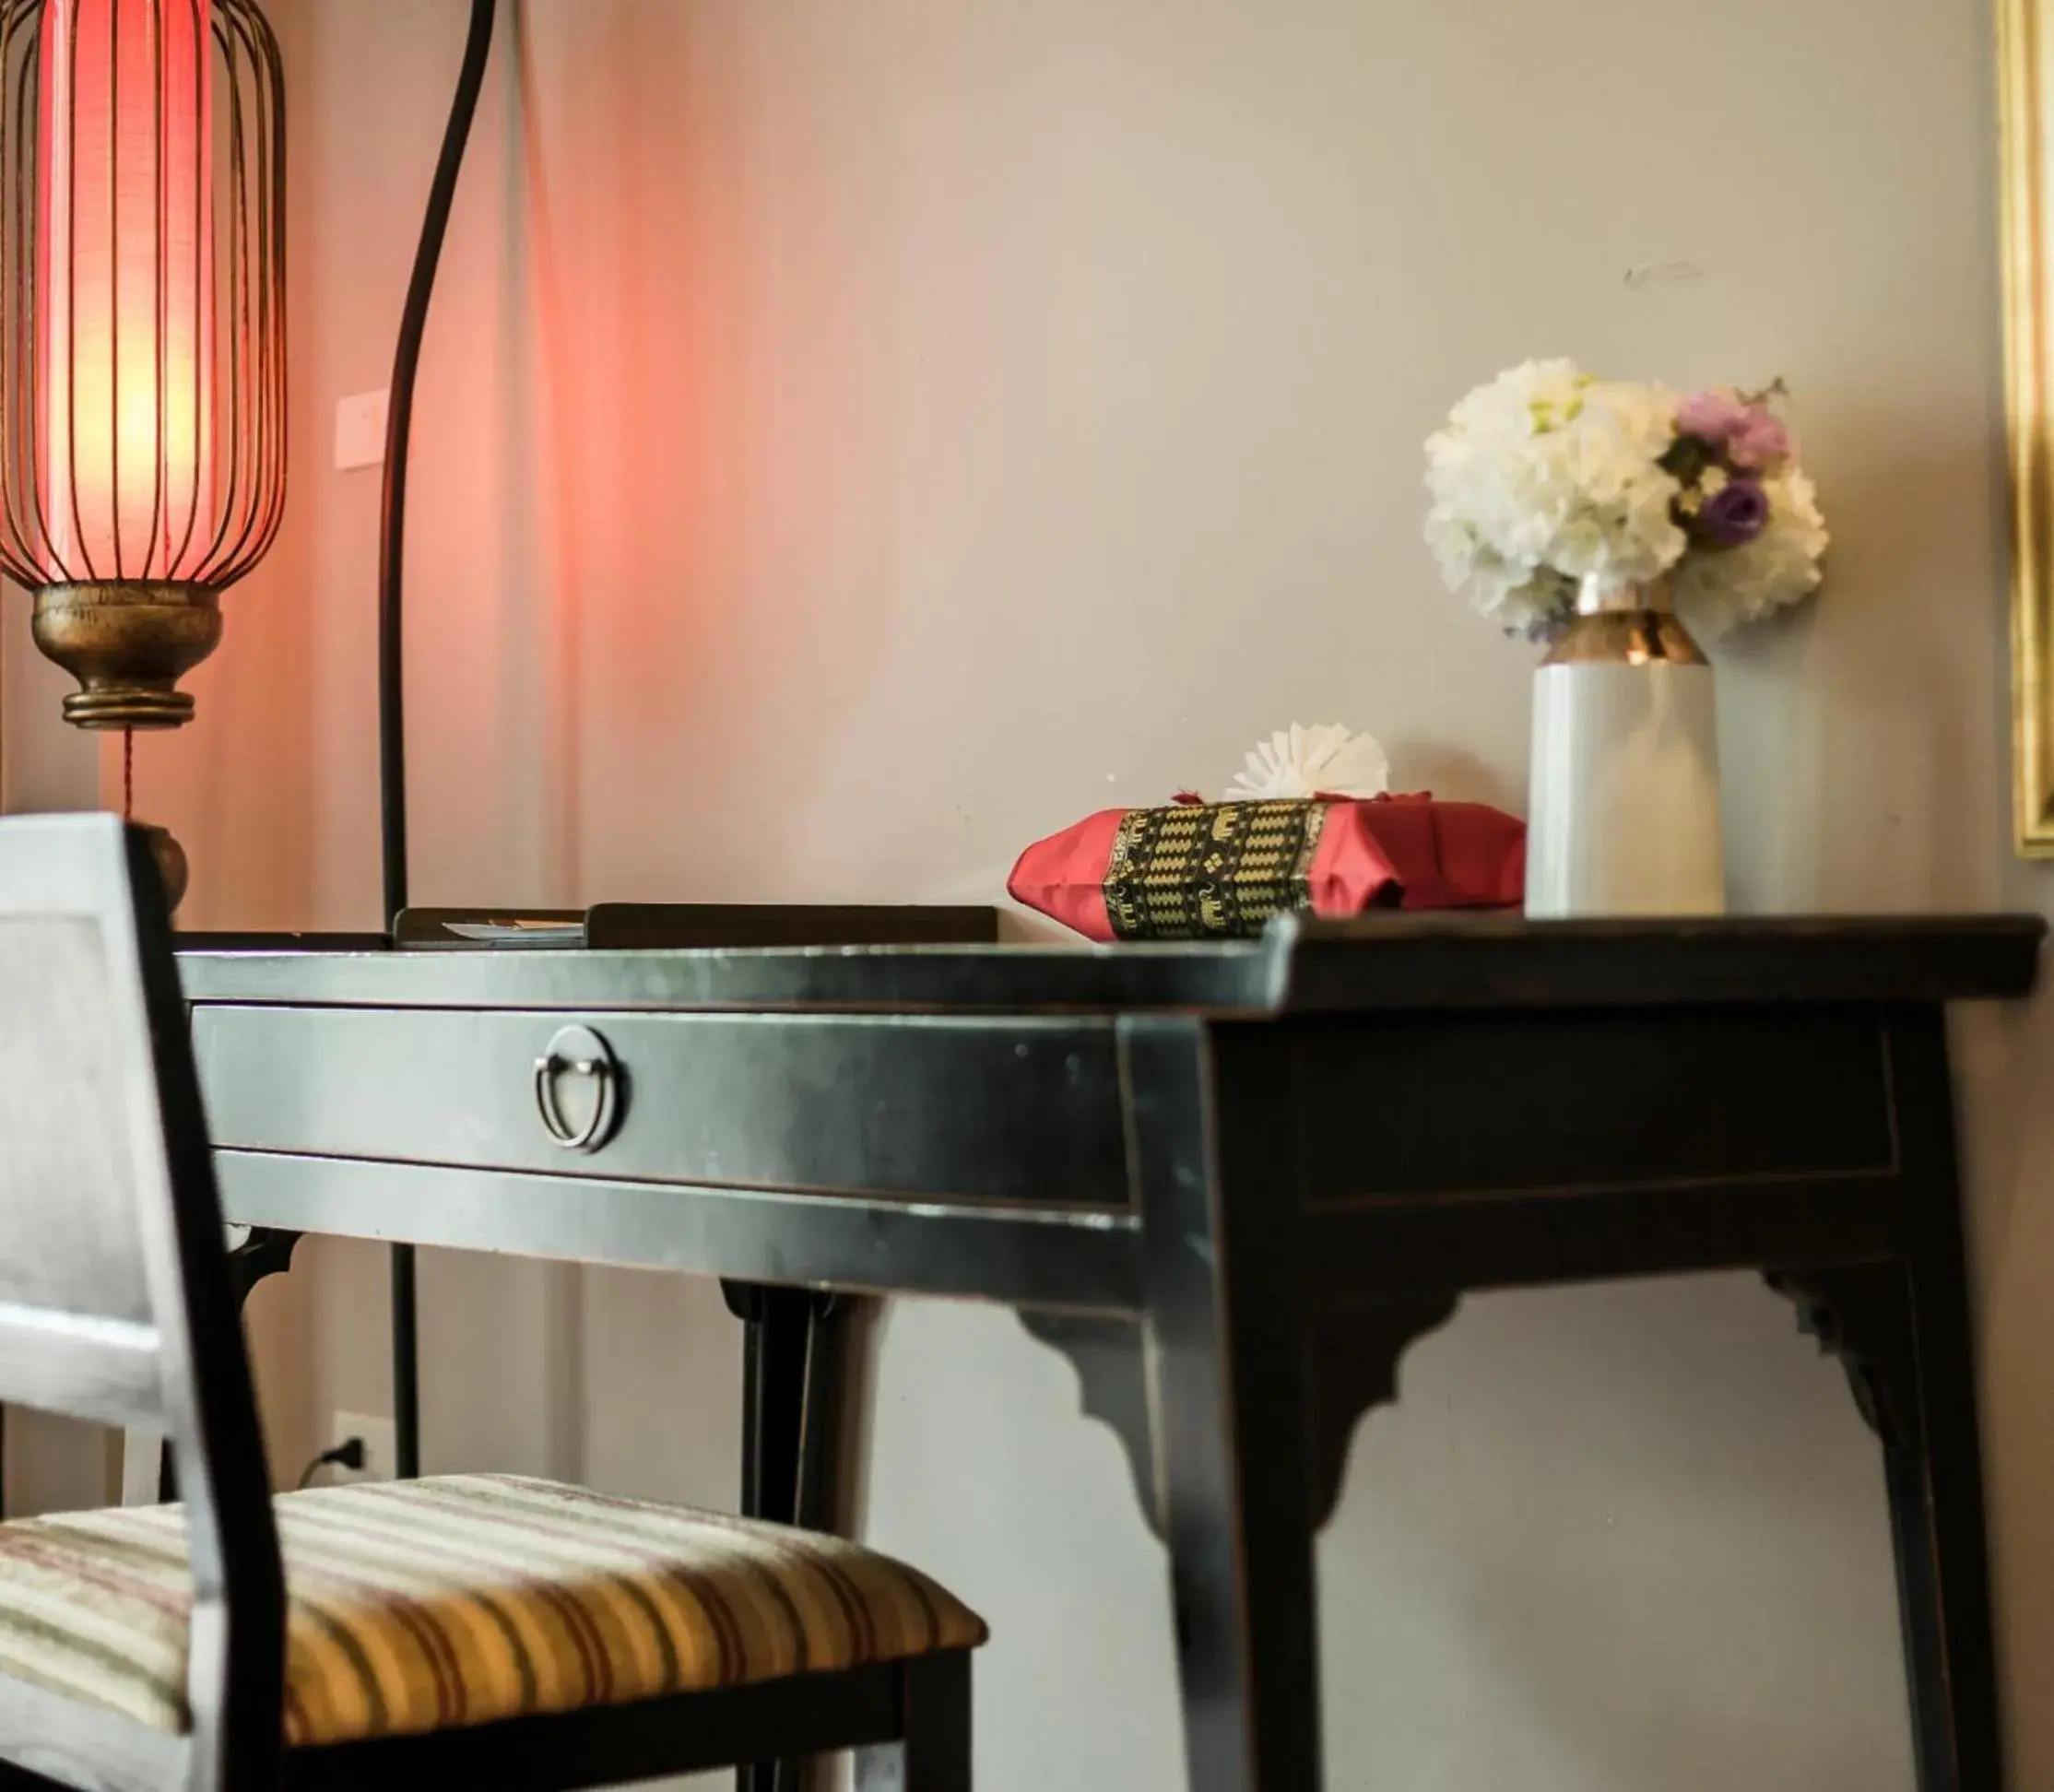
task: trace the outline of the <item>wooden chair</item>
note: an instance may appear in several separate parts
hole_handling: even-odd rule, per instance
[[[110,817],[0,821],[0,1399],[170,1436],[184,1504],[0,1524],[0,1786],[55,1784],[99,1792],[257,1792],[257,1788],[486,1788],[549,1792],[867,1746],[901,1747],[906,1792],[966,1792],[970,1786],[970,1655],[986,1634],[974,1614],[914,1570],[836,1539],[533,1481],[484,1476],[272,1496],[164,908],[148,843]]]

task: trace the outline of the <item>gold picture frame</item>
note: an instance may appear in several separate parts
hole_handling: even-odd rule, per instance
[[[2054,0],[1997,0],[2001,95],[2001,226],[2013,559],[2013,672],[2015,839],[2021,855],[2054,859],[2054,222],[2047,211],[2054,187]]]

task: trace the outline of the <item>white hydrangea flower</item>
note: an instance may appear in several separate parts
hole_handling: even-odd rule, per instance
[[[1793,465],[1761,481],[1770,507],[1770,520],[1763,534],[1750,544],[1734,549],[1689,555],[1675,572],[1673,589],[1678,610],[1686,626],[1701,640],[1712,641],[1740,624],[1755,621],[1812,595],[1823,582],[1823,559],[1831,542],[1812,480]]]
[[[1294,724],[1289,730],[1277,733],[1247,753],[1245,768],[1223,797],[1225,802],[1297,800],[1330,796],[1370,799],[1388,793],[1390,766],[1384,749],[1374,737],[1335,724],[1310,727]]]
[[[1659,387],[1598,381],[1567,360],[1527,362],[1467,395],[1427,444],[1430,509],[1426,535],[1446,583],[1511,632],[1542,632],[1567,613],[1582,578],[1594,572],[1617,583],[1647,583],[1671,570],[1688,544],[1673,513],[1682,485],[1659,464],[1675,439],[1676,396]]]
[[[1678,605],[1688,624],[1706,640],[1802,599],[1819,587],[1828,537],[1812,484],[1788,457],[1758,475],[1752,462],[1740,473],[1721,455],[1683,465],[1689,486],[1661,465],[1677,442],[1679,398],[1661,386],[1600,381],[1566,360],[1527,362],[1467,395],[1428,443],[1428,540],[1445,584],[1509,631],[1540,639],[1556,631],[1572,611],[1577,587],[1590,574],[1617,585],[1646,584],[1672,574]],[[1740,548],[1719,547],[1698,533],[1708,505],[1739,477],[1759,478],[1771,514],[1762,536]]]

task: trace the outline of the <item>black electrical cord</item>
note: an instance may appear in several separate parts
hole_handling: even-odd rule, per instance
[[[404,560],[408,465],[415,395],[423,340],[456,189],[483,87],[496,23],[497,0],[472,0],[469,31],[459,80],[433,182],[401,324],[390,394],[380,549],[379,690],[384,922],[391,927],[409,902],[404,713]],[[392,1249],[392,1330],[396,1471],[401,1480],[419,1474],[419,1397],[416,1269],[414,1247],[402,1245]]]
[[[367,1467],[368,1452],[364,1440],[352,1436],[343,1444],[319,1455],[309,1463],[296,1484],[296,1491],[305,1491],[313,1485],[316,1476],[325,1468],[339,1467],[359,1474]]]

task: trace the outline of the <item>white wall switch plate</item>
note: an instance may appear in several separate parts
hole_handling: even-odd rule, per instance
[[[356,1472],[336,1465],[323,1469],[318,1480],[326,1484],[392,1480],[396,1473],[396,1441],[395,1421],[389,1418],[371,1416],[337,1409],[332,1413],[328,1448],[339,1447],[351,1438],[362,1438],[367,1449],[364,1469]]]
[[[336,407],[335,458],[336,469],[346,471],[383,465],[385,455],[390,392],[383,390],[343,398]]]

